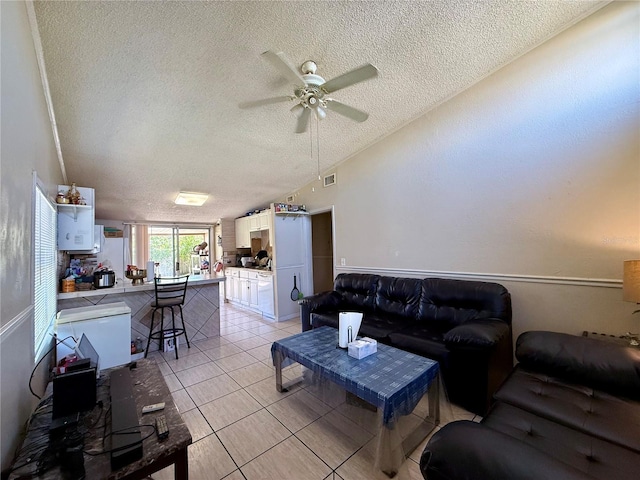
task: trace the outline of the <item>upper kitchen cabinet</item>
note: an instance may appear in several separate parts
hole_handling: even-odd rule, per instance
[[[249,221],[250,217],[242,217],[235,220],[235,228],[236,244],[236,248],[251,248],[250,227]]]
[[[239,218],[235,220],[236,242],[236,248],[251,248],[251,233],[256,232],[270,230],[272,223],[272,209],[266,209],[259,213]]]
[[[58,250],[79,251],[89,251],[94,249],[95,199],[95,194],[94,189],[85,187],[74,187],[75,188],[75,201],[80,203],[72,203],[74,199],[69,199],[70,203],[62,203],[58,200],[57,207],[58,213],[57,230],[57,242]],[[65,185],[58,185],[58,191],[64,193],[69,192],[73,187]]]

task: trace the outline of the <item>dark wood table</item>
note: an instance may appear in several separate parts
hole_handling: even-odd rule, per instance
[[[143,458],[112,472],[109,453],[110,445],[110,373],[113,369],[103,371],[97,386],[97,401],[102,403],[102,407],[96,406],[93,411],[83,415],[77,429],[84,438],[83,452],[85,479],[131,480],[144,479],[150,475],[170,465],[175,465],[174,474],[176,480],[188,480],[188,447],[192,442],[191,434],[177,409],[164,379],[154,360],[138,360],[136,368],[130,370],[140,425],[155,425],[155,419],[160,415],[164,415],[170,432],[168,438],[160,442],[153,428],[141,427],[143,442]],[[59,461],[52,460],[52,452],[60,449],[60,440],[50,442],[48,428],[51,422],[51,402],[46,400],[46,395],[45,400],[32,416],[26,437],[13,463],[15,469],[8,478],[17,479],[22,477],[49,480],[64,478],[74,478],[63,471]],[[143,415],[141,411],[143,406],[165,401],[165,406],[163,410]],[[50,395],[52,390],[50,384],[46,394]],[[47,468],[38,470],[38,464]]]

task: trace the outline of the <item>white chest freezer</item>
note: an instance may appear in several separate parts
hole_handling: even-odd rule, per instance
[[[99,368],[103,369],[126,364],[131,361],[131,310],[124,301],[114,303],[68,309],[59,311],[56,318],[56,332],[60,341],[71,334],[78,342],[84,333],[99,355]],[[75,343],[71,338],[57,346],[57,361],[74,351]]]

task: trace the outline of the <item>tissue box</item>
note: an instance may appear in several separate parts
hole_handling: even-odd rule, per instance
[[[348,355],[352,357],[357,359],[361,359],[366,357],[372,354],[377,352],[377,341],[367,337],[365,337],[358,340],[348,343]]]

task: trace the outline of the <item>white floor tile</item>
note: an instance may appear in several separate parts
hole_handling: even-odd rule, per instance
[[[319,392],[299,384],[293,385],[288,392],[277,393],[271,355],[271,342],[300,332],[300,318],[282,322],[274,322],[225,303],[220,310],[220,326],[222,335],[194,341],[189,351],[182,344],[178,361],[172,354],[150,352],[149,357],[155,359],[166,380],[175,402],[191,432],[194,442],[189,448],[190,478],[221,480],[305,479],[314,480],[387,480],[371,469],[375,428],[365,428],[369,422],[377,423],[377,415],[346,403],[343,390],[339,396],[325,397],[328,387]],[[403,464],[399,477],[403,480],[422,480],[418,463],[428,439],[425,439]],[[442,425],[452,419],[482,420],[463,409],[447,405]],[[296,364],[282,370],[285,382],[299,378],[307,370]],[[173,467],[152,475],[155,480],[173,479]],[[354,424],[350,419],[360,419]]]

